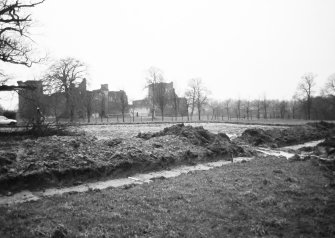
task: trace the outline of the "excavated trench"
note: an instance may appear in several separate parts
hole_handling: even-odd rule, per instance
[[[36,200],[46,197],[71,192],[84,192],[90,190],[124,186],[154,181],[156,179],[163,179],[198,170],[206,170],[228,164],[232,162],[238,162],[250,160],[258,156],[272,156],[299,159],[313,155],[313,156],[332,159],[334,155],[333,142],[334,128],[332,124],[307,126],[307,133],[301,128],[288,130],[284,129],[284,132],[260,131],[252,131],[246,132],[232,141],[226,134],[222,133],[217,134],[211,133],[201,127],[186,126],[182,124],[177,124],[155,133],[140,133],[134,138],[125,139],[97,140],[88,137],[70,138],[61,138],[55,137],[38,141],[25,141],[21,147],[17,148],[18,153],[10,159],[0,154],[0,158],[5,158],[0,176],[0,189],[4,183],[7,187],[5,195],[0,195],[0,205],[11,204]],[[312,133],[311,139],[318,139],[311,142],[297,144],[293,136],[297,131],[303,133],[296,136],[304,142],[308,140],[308,133]],[[9,163],[16,160],[20,165],[10,177],[6,172],[13,171],[13,163]],[[28,185],[26,180],[20,185],[20,178],[26,178],[30,178]],[[35,183],[36,186],[29,187],[29,183]],[[30,153],[33,146],[36,153]],[[320,138],[328,138],[324,143]],[[15,178],[14,182],[7,178]],[[62,154],[57,149],[62,148]],[[32,167],[36,170],[32,174]],[[322,144],[327,146],[316,146]],[[30,165],[35,163],[35,167]]]
[[[238,157],[231,160],[233,161],[221,160],[213,162],[203,163],[191,166],[184,165],[167,170],[163,170],[155,172],[145,173],[138,173],[126,178],[112,179],[104,181],[91,182],[79,185],[62,188],[50,188],[38,191],[32,191],[26,190],[7,196],[0,196],[0,205],[8,205],[32,201],[36,201],[45,197],[49,197],[59,195],[66,193],[81,193],[93,190],[100,190],[110,188],[115,188],[133,185],[138,185],[155,181],[155,180],[166,179],[179,176],[182,174],[186,174],[193,171],[204,171],[234,163],[246,162],[256,158],[254,157]],[[292,146],[283,147],[279,149],[272,149],[261,147],[254,148],[259,152],[259,156],[267,156],[284,157],[288,159],[293,157],[297,154],[292,152],[292,150],[297,150],[308,147],[313,147],[323,142],[325,140],[318,140]]]
[[[252,151],[231,141],[225,133],[214,134],[201,127],[186,126],[182,124],[177,124],[156,133],[139,133],[136,137],[101,140],[88,136],[55,136],[40,138],[36,140],[30,139],[7,144],[3,143],[0,148],[6,148],[0,152],[0,193],[9,194],[27,189],[31,190],[59,186],[68,186],[104,179],[124,178],[136,173],[143,173],[177,167],[183,165],[194,165],[199,163],[223,160],[229,160],[233,157],[249,157],[253,155]]]

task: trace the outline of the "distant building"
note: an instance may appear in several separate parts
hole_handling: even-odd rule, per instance
[[[122,106],[126,107],[125,110],[127,114],[129,112],[128,105],[128,99],[126,94],[124,90],[116,91],[109,91],[108,86],[108,84],[102,84],[100,89],[94,90],[92,91],[93,97],[93,110],[95,113],[99,113],[99,115],[104,117],[121,115],[122,113]]]
[[[81,83],[76,86],[73,86],[72,91],[71,105],[75,108],[75,118],[86,118],[94,114],[104,117],[114,115],[122,115],[122,108],[127,114],[128,110],[128,101],[126,93],[123,90],[119,91],[108,91],[108,84],[102,84],[100,89],[89,91],[86,88],[86,78]],[[43,88],[42,81],[18,81],[18,86],[34,86],[35,90],[24,89],[19,92],[19,107],[18,114],[20,119],[28,120],[34,118],[34,114],[36,113],[36,108],[39,107],[45,116],[49,116],[57,118],[68,118],[69,116],[66,109],[66,100],[65,93],[61,92],[58,92],[48,95],[43,92]]]
[[[28,89],[20,90],[19,95],[19,105],[17,118],[34,118],[38,107],[44,109],[44,103],[43,105],[44,97],[43,90],[42,81],[37,81],[30,80],[23,82],[24,81],[19,81],[17,82],[19,86],[31,86],[36,89]]]
[[[133,105],[132,105],[134,112],[136,116],[152,116],[152,112],[156,116],[161,116],[161,112],[159,109],[158,105],[152,105],[152,98],[155,90],[160,87],[164,87],[166,91],[166,95],[167,103],[164,110],[164,116],[187,116],[187,103],[186,98],[180,97],[176,94],[173,86],[173,82],[168,83],[162,82],[161,83],[153,84],[148,85],[148,93],[146,98],[141,100],[137,100],[133,101]]]

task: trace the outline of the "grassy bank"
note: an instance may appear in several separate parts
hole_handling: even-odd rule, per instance
[[[157,180],[153,183],[116,189],[109,189],[101,191],[92,191],[82,194],[68,194],[10,207],[0,207],[0,237],[49,237],[53,235],[65,234],[69,237],[248,237],[262,236],[275,237],[335,237],[335,190],[330,184],[329,175],[322,170],[315,161],[297,162],[289,162],[283,159],[266,158],[240,164],[234,164],[211,170],[192,173],[171,179]]]

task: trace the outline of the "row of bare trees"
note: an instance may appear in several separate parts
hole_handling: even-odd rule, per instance
[[[195,109],[197,109],[198,119],[199,120],[201,120],[201,114],[206,103],[207,105],[209,92],[203,84],[201,79],[199,78],[194,78],[189,81],[188,88],[185,93],[186,101],[187,99],[188,115],[188,119],[193,119],[193,117]]]
[[[210,100],[206,106],[206,110],[205,111],[206,115],[210,115],[212,119],[226,119],[231,120],[232,118],[237,119],[245,119],[249,120],[256,119],[268,119],[270,118],[293,119],[297,116],[295,112],[296,110],[296,105],[294,101],[278,100],[269,100],[264,97],[263,99],[259,99],[255,100],[229,99],[222,101]]]
[[[303,75],[295,93],[291,100],[278,100],[268,99],[265,95],[259,99],[250,100],[240,99],[229,99],[222,101],[212,100],[208,99],[211,91],[207,90],[200,78],[194,78],[190,80],[185,95],[187,102],[188,119],[193,120],[194,114],[197,114],[198,120],[201,120],[201,115],[206,115],[213,119],[225,118],[229,120],[233,118],[238,119],[272,119],[276,118],[285,119],[325,119],[335,119],[335,74],[331,75],[328,79],[326,84],[321,91],[319,96],[316,96],[316,85],[315,81],[316,75],[312,73],[307,73]],[[149,76],[148,85],[151,85],[152,97],[151,97],[153,108],[157,106],[161,111],[162,115],[168,100],[165,94],[164,84],[159,84],[165,80],[160,70],[153,68],[149,70]]]
[[[312,119],[335,120],[335,74],[331,75],[324,86],[319,95],[316,95],[316,84],[315,79],[317,75],[313,73],[307,73],[302,76],[295,94],[291,100],[268,100],[265,95],[262,99],[251,100],[233,99],[224,100],[224,101],[209,100],[205,107],[206,109],[205,113],[211,116],[212,119],[225,118],[229,119],[233,118],[240,119],[270,119],[278,118],[285,119],[303,119],[310,120]],[[194,98],[190,97],[190,102],[194,104]],[[189,95],[189,91],[187,91],[185,95]],[[192,108],[189,112],[193,113]]]

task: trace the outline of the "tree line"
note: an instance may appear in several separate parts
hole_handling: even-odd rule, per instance
[[[205,114],[212,119],[245,119],[249,120],[254,119],[294,119],[317,120],[335,120],[335,74],[329,76],[324,86],[318,94],[316,91],[316,83],[315,79],[317,75],[313,73],[307,73],[302,76],[295,93],[290,100],[267,99],[265,95],[262,98],[250,100],[244,99],[228,99],[220,101],[207,99],[209,94],[201,83],[201,79],[190,79],[189,87],[185,93],[190,109],[191,119],[196,107],[198,110],[198,115],[200,120],[200,113]]]

